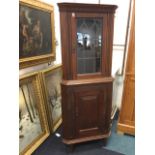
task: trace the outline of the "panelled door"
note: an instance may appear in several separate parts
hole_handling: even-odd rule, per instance
[[[106,124],[106,114],[105,114],[108,108],[106,104],[107,100],[106,87],[104,87],[102,86],[100,90],[100,86],[89,86],[91,87],[85,86],[83,86],[79,88],[76,88],[75,92],[75,104],[76,122],[76,134],[80,139],[80,137],[98,135],[104,132],[104,127]]]

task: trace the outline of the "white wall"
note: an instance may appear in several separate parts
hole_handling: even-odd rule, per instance
[[[100,0],[101,4],[110,4],[117,5],[118,7],[115,14],[114,29],[114,41],[113,52],[112,69],[112,75],[114,76],[117,71],[118,70],[122,70],[123,57],[124,53],[125,42],[126,32],[127,25],[128,15],[130,0]]]
[[[124,48],[126,31],[127,22],[129,5],[129,0],[100,0],[100,4],[113,4],[118,5],[118,10],[117,8],[115,16],[114,35],[114,42],[113,51],[112,70],[112,75],[114,76],[117,70],[119,69],[121,70],[122,65]],[[52,63],[52,65],[55,64],[61,63],[61,52],[60,27],[60,21],[59,12],[58,8],[57,3],[62,2],[66,2],[87,3],[98,4],[99,2],[99,0],[40,0],[54,6],[55,31],[56,39],[58,44],[56,47],[56,61]],[[20,75],[26,74],[27,73],[36,71],[50,67],[47,63],[46,63],[36,66],[35,66],[20,70]]]

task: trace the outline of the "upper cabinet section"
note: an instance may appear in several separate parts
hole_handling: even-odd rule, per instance
[[[113,5],[86,4],[74,3],[58,3],[59,8],[60,12],[61,34],[62,50],[63,76],[63,80],[82,79],[100,77],[106,77],[111,76],[111,69],[112,51],[113,33],[113,29],[114,13],[117,6]]]

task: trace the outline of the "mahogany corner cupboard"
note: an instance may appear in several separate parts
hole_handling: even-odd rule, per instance
[[[63,142],[66,144],[73,144],[88,141],[107,138],[110,134],[111,115],[112,101],[112,93],[113,79],[111,75],[112,55],[113,34],[114,20],[114,14],[117,6],[113,5],[85,4],[75,3],[58,3],[60,14],[61,36],[62,55],[63,73],[63,80],[61,84],[62,94],[62,116],[63,124],[62,122],[63,132]]]

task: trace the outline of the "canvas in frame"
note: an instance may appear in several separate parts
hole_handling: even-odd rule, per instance
[[[19,65],[20,69],[23,68],[28,67],[39,64],[52,61],[55,60],[55,41],[54,20],[54,10],[53,6],[39,1],[31,0],[20,0],[19,3]]]
[[[31,155],[34,151],[49,135],[49,130],[46,113],[45,109],[44,102],[41,90],[41,86],[39,82],[39,76],[36,72],[27,76],[21,77],[19,83],[19,154],[22,155]]]
[[[53,67],[42,71],[40,75],[40,76],[42,83],[42,88],[44,91],[45,92],[44,97],[46,103],[46,108],[48,116],[48,121],[51,134],[52,133],[59,127],[62,121],[61,114],[62,116],[61,107],[61,90],[62,72],[62,65],[60,64],[56,65],[53,66]]]

